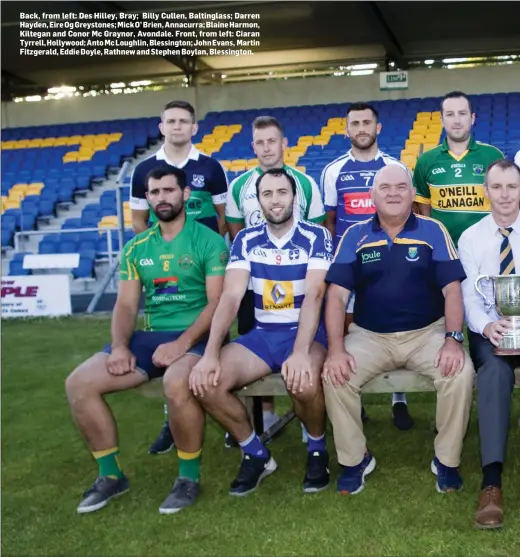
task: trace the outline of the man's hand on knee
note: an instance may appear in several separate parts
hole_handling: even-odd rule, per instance
[[[441,375],[444,377],[452,377],[461,372],[464,366],[465,358],[465,353],[462,345],[453,339],[447,338],[435,357],[434,364],[435,368],[440,367]]]
[[[288,391],[294,394],[303,392],[306,387],[313,387],[312,372],[309,354],[294,352],[283,364],[281,370],[282,377],[283,377]]]
[[[214,356],[206,356],[205,354],[193,368],[189,377],[189,387],[195,396],[203,398],[205,394],[210,386],[217,387],[221,376],[221,366],[219,358]]]
[[[152,356],[152,360],[154,365],[160,368],[169,366],[187,353],[186,352],[186,348],[181,345],[177,340],[159,345]]]
[[[356,367],[354,358],[350,353],[345,350],[329,353],[325,361],[322,376],[323,381],[327,384],[331,383],[336,388],[343,386],[348,382],[352,373],[356,373]]]
[[[112,375],[124,375],[131,372],[136,371],[136,359],[135,357],[128,347],[124,346],[114,347],[106,362],[107,371]]]

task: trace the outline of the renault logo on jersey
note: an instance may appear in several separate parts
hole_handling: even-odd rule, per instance
[[[294,289],[292,281],[278,281],[264,280],[263,297],[263,310],[271,310],[294,309]]]
[[[154,262],[152,259],[148,258],[141,258],[139,262],[140,266],[150,266],[154,264]]]

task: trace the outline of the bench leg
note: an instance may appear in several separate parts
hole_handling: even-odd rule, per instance
[[[269,429],[265,431],[260,435],[260,439],[263,443],[267,443],[269,441],[288,424],[296,417],[293,411],[290,411],[276,421]]]

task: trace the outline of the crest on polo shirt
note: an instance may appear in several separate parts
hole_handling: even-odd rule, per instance
[[[411,247],[409,248],[408,249],[408,254],[406,258],[408,261],[413,262],[418,260],[419,259],[418,252],[418,248],[416,247]]]
[[[203,188],[205,185],[205,180],[203,175],[194,174],[192,178],[191,186],[197,188]]]

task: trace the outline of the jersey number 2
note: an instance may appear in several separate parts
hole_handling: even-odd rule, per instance
[[[455,177],[462,177],[462,168],[455,168]]]

